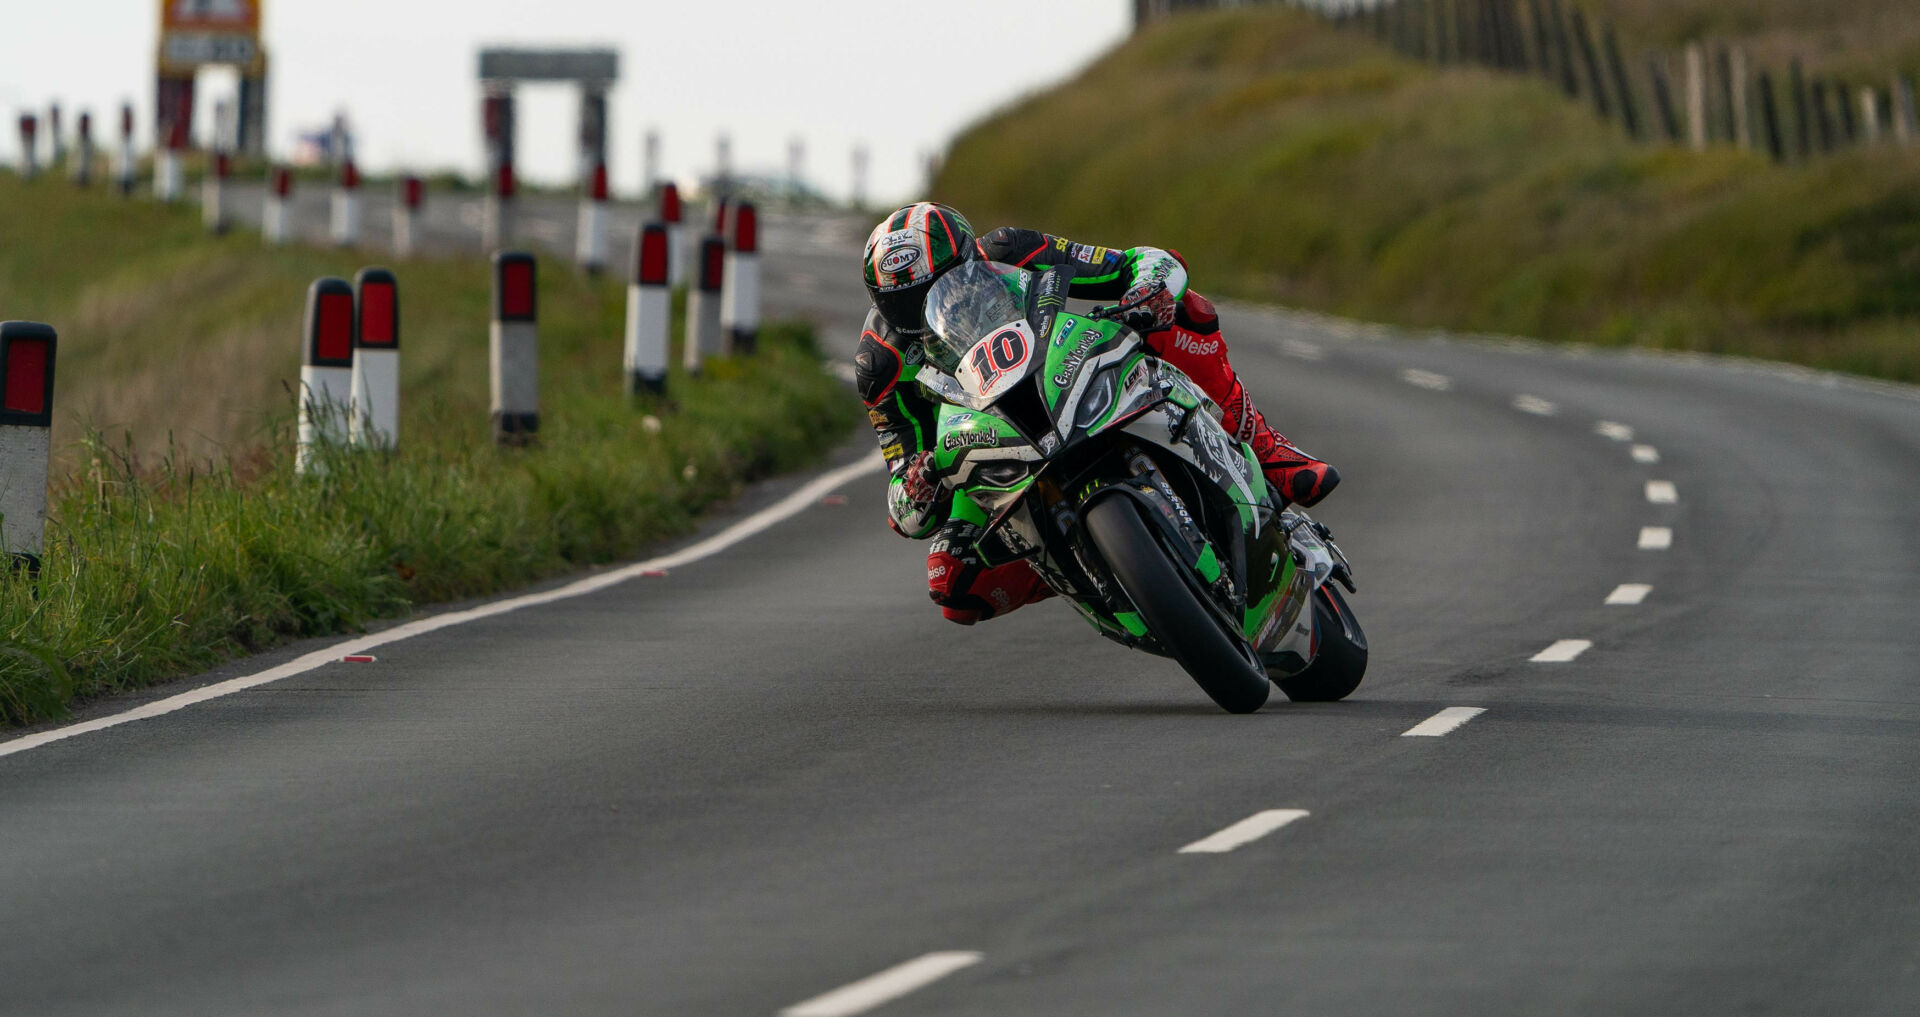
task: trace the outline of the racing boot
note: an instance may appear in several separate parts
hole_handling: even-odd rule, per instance
[[[970,625],[1002,615],[1023,606],[1050,598],[1054,593],[1026,559],[995,567],[985,567],[973,547],[982,531],[980,526],[954,519],[941,528],[930,545],[927,563],[930,598],[941,607],[945,618],[958,624]]]
[[[1222,425],[1236,438],[1251,445],[1269,483],[1289,501],[1311,508],[1339,484],[1339,475],[1331,465],[1308,455],[1272,429],[1250,400],[1228,358],[1215,307],[1208,300],[1190,288],[1177,306],[1171,326],[1145,336],[1155,353],[1187,374],[1223,411]]]

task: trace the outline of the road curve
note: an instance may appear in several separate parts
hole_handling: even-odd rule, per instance
[[[923,595],[922,548],[887,533],[875,476],[709,558],[601,590],[384,645],[375,664],[337,664],[166,715],[0,757],[0,1011],[37,1014],[1184,1014],[1910,1014],[1920,1010],[1920,666],[1920,393],[1722,361],[1404,337],[1313,316],[1228,307],[1235,363],[1280,428],[1340,466],[1347,482],[1319,514],[1354,559],[1373,656],[1368,681],[1351,701],[1227,717],[1167,663],[1106,644],[1056,601],[971,629],[944,624]],[[844,322],[860,310],[845,250],[770,254],[769,272]],[[743,515],[796,486],[792,479],[750,493]]]

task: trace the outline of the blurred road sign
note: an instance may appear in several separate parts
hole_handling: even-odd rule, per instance
[[[614,82],[618,77],[619,56],[615,50],[535,50],[483,49],[479,56],[479,77],[483,80]]]
[[[189,71],[207,64],[237,65],[258,72],[264,63],[260,35],[263,0],[160,0],[161,31],[159,58],[162,70]]]

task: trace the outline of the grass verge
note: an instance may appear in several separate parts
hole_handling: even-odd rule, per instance
[[[1761,356],[1912,382],[1920,377],[1920,150],[1883,147],[1781,168],[1754,154],[1722,149],[1699,154],[1636,143],[1538,80],[1468,69],[1440,70],[1397,58],[1359,34],[1339,32],[1299,12],[1268,8],[1178,16],[1137,35],[1075,80],[990,117],[955,141],[933,190],[966,211],[982,229],[1003,221],[1051,229],[1096,243],[1150,243],[1183,251],[1203,292],[1280,302],[1400,324]]]
[[[700,512],[755,478],[814,463],[852,431],[860,408],[820,366],[810,330],[790,323],[764,329],[759,356],[711,361],[698,379],[673,371],[673,406],[635,406],[620,387],[623,286],[544,265],[540,281],[542,413],[538,446],[505,450],[492,444],[486,410],[487,266],[472,259],[396,263],[403,311],[403,407],[399,453],[328,455],[323,476],[298,477],[290,469],[299,312],[308,281],[374,261],[364,253],[260,248],[257,236],[204,237],[186,211],[0,179],[0,221],[24,225],[0,247],[0,317],[45,319],[61,330],[56,464],[41,573],[0,575],[0,723],[60,718],[77,700],[178,677],[297,638],[345,632],[428,603],[488,594],[590,565],[631,558],[656,541],[689,531]],[[207,428],[188,435],[168,422],[199,419]]]

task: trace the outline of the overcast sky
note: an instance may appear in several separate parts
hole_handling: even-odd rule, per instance
[[[611,46],[622,53],[622,78],[611,98],[610,168],[617,189],[639,186],[642,132],[651,125],[661,132],[664,171],[688,179],[712,167],[716,134],[731,134],[736,170],[781,172],[790,138],[804,139],[808,177],[834,195],[846,193],[852,145],[865,140],[872,153],[870,192],[875,200],[908,197],[920,187],[923,154],[942,149],[954,132],[992,109],[1077,71],[1127,32],[1131,0],[677,0],[266,0],[265,33],[270,56],[269,145],[278,157],[290,153],[297,132],[322,127],[337,109],[350,114],[362,163],[372,170],[454,168],[477,176],[482,165],[476,51],[485,44]],[[69,133],[81,108],[92,108],[97,130],[116,128],[120,101],[134,99],[142,147],[150,136],[158,5],[152,0],[0,0],[0,162],[18,160],[17,114],[60,99]],[[578,99],[570,85],[539,85],[520,90],[519,168],[525,178],[570,183]],[[232,92],[231,79],[203,72],[196,133],[209,129],[211,97]]]

